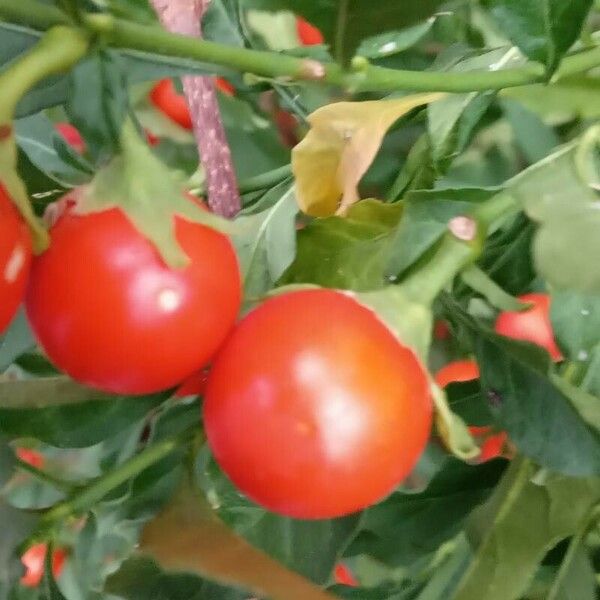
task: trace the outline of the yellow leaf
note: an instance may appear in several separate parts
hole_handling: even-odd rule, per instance
[[[349,207],[359,199],[357,185],[374,159],[387,131],[397,119],[419,106],[440,99],[445,94],[437,93],[410,95],[399,99],[358,102],[343,102],[330,104],[319,109],[308,117],[311,128],[307,135],[292,151],[292,167],[296,182],[297,199],[302,211],[312,216],[323,217],[335,214],[344,214]]]
[[[332,596],[298,574],[288,569],[261,551],[255,548],[227,527],[214,513],[201,495],[186,482],[163,512],[145,526],[141,537],[140,548],[143,553],[152,555],[163,568],[173,571],[194,572],[224,584],[242,588],[262,597],[267,597],[273,600],[335,600]]]

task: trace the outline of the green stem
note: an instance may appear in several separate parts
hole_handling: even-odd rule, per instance
[[[40,529],[42,530],[74,514],[82,513],[90,509],[112,491],[139,474],[149,467],[166,457],[178,448],[192,440],[197,432],[197,427],[195,426],[178,434],[153,444],[118,467],[102,476],[88,486],[72,495],[69,499],[57,505],[48,511],[40,521]]]
[[[471,241],[462,241],[449,231],[445,234],[437,249],[428,261],[417,270],[412,273],[400,284],[408,294],[430,304],[442,290],[449,284],[460,271],[477,259],[481,252],[487,231],[500,219],[504,218],[517,209],[517,202],[510,194],[500,193],[475,209],[469,217],[476,223],[476,237]]]
[[[184,58],[204,64],[214,64],[270,78],[297,79],[319,79],[326,83],[338,86],[351,91],[390,91],[399,90],[465,92],[489,90],[545,82],[546,76],[543,66],[537,63],[529,63],[517,68],[493,71],[433,72],[398,70],[373,66],[367,66],[359,71],[346,70],[336,63],[325,63],[322,78],[315,73],[313,61],[276,53],[229,46],[170,33],[156,26],[135,23],[105,14],[88,14],[81,16],[87,27],[103,37],[108,44],[121,49],[143,51],[168,57]],[[68,17],[59,10],[33,0],[1,0],[0,5],[0,18],[39,29],[43,29],[68,21]],[[586,71],[600,64],[600,46],[566,57],[556,75],[558,78]]]
[[[240,193],[244,194],[250,192],[257,191],[273,187],[284,180],[292,176],[292,171],[290,163],[270,171],[240,181],[239,186]]]
[[[87,37],[82,30],[67,27],[59,25],[48,30],[38,43],[20,57],[0,74],[0,90],[2,90],[2,103],[0,107],[0,123],[8,123],[12,118],[17,104],[24,94],[44,78],[66,71],[83,57],[87,50],[89,42]]]
[[[49,484],[58,490],[67,493],[71,493],[75,490],[77,486],[69,482],[59,479],[44,471],[35,467],[27,462],[17,458],[16,463],[20,469],[27,472],[39,480]]]

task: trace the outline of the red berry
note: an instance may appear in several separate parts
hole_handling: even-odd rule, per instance
[[[556,343],[554,336],[550,319],[550,298],[548,294],[540,293],[530,293],[518,297],[522,302],[533,304],[532,308],[522,311],[506,311],[501,313],[497,319],[495,326],[495,331],[500,334],[511,338],[530,342],[546,349],[554,361],[559,361],[563,359],[562,354]]]

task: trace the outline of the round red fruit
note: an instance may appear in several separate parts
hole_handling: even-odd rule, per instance
[[[469,360],[462,360],[449,363],[440,369],[435,376],[435,380],[438,385],[443,388],[449,384],[455,382],[464,382],[478,379],[480,375],[478,366],[475,361]]]
[[[83,139],[78,129],[69,123],[62,122],[55,125],[56,129],[64,139],[74,150],[80,154],[85,153],[86,149],[85,141]]]
[[[13,318],[24,296],[27,280],[32,258],[32,241],[28,227],[10,198],[4,187],[0,183],[0,334],[4,331]]]
[[[271,298],[245,317],[216,356],[209,378],[204,405],[204,420],[208,441],[218,463],[242,492],[272,511],[296,518],[330,518],[352,513],[383,499],[408,475],[424,449],[431,431],[432,405],[425,371],[411,350],[401,344],[373,312],[347,295],[334,290],[302,290]]]
[[[343,563],[338,563],[335,567],[334,571],[334,575],[335,583],[348,586],[356,587],[360,584],[350,569]]]
[[[172,80],[168,78],[161,80],[155,84],[150,93],[150,100],[158,109],[170,119],[178,124],[182,127],[188,130],[192,130],[193,126],[190,111],[185,96],[177,92]]]
[[[231,96],[235,96],[235,89],[233,85],[227,80],[221,77],[215,77],[215,87],[221,92],[226,95]]]
[[[21,561],[26,570],[25,574],[20,579],[21,584],[26,587],[36,587],[40,584],[44,571],[44,565],[47,548],[46,543],[39,543],[31,546],[21,557]],[[62,571],[66,557],[65,551],[61,549],[57,549],[53,552],[52,559],[52,572],[55,579],[59,577]]]
[[[183,269],[171,269],[163,261],[155,247],[134,226],[119,208],[83,215],[76,214],[77,195],[76,191],[63,199],[66,208],[51,228],[51,247],[34,261],[26,301],[27,314],[36,337],[52,362],[77,381],[110,392],[128,394],[152,393],[175,386],[207,364],[233,326],[240,306],[241,284],[236,255],[228,239],[213,229],[175,216],[175,234],[190,263]]]
[[[520,296],[519,300],[533,305],[530,309],[522,311],[507,311],[500,314],[495,325],[495,331],[500,334],[511,338],[530,342],[546,349],[554,361],[561,361],[563,356],[555,341],[550,319],[550,298],[548,294],[540,293],[531,293]]]
[[[301,44],[305,46],[322,44],[324,40],[323,36],[320,30],[310,23],[301,17],[296,17],[296,24],[297,34]]]

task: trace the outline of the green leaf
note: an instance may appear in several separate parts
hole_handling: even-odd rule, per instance
[[[600,117],[600,107],[596,101],[600,86],[600,82],[597,78],[585,75],[578,75],[563,78],[549,85],[543,84],[510,88],[500,91],[502,97],[516,100],[531,111],[552,122],[563,123],[577,118],[586,119],[594,119]]]
[[[69,91],[66,109],[70,119],[85,139],[89,155],[100,165],[118,151],[120,131],[128,110],[127,86],[125,80],[123,65],[120,58],[114,51],[99,50],[82,60],[72,71],[69,78]]]
[[[500,103],[508,120],[513,130],[516,142],[519,146],[525,157],[530,163],[534,163],[548,156],[554,149],[560,145],[560,139],[555,133],[553,129],[546,125],[537,115],[526,108],[518,102],[508,99],[502,99]]]
[[[533,252],[537,271],[552,285],[562,289],[568,288],[585,293],[600,293],[600,263],[594,259],[600,251],[600,238],[597,233],[600,222],[600,214],[597,209],[597,197],[594,188],[595,173],[591,169],[598,129],[590,128],[581,139],[564,147],[522,172],[507,183],[507,190],[522,203],[528,216],[541,224],[534,243]]]
[[[563,56],[579,37],[583,24],[592,5],[592,0],[529,0],[525,2],[521,0],[487,0],[491,13],[500,28],[521,50],[529,58],[544,64],[549,74],[555,70]]]
[[[140,546],[142,552],[151,555],[166,569],[197,573],[221,583],[245,588],[259,595],[265,595],[276,600],[333,600],[333,597],[297,574],[287,569],[261,551],[254,548],[228,528],[212,511],[200,493],[185,484],[167,506],[154,520],[146,525],[142,534]]]
[[[519,311],[527,308],[528,304],[520,301],[506,292],[499,286],[483,271],[474,265],[461,272],[461,279],[472,289],[485,297],[492,306],[503,311]]]
[[[328,520],[300,520],[283,517],[267,511],[239,493],[237,489],[223,473],[205,448],[198,465],[203,489],[224,522],[253,545],[279,561],[285,566],[320,584],[326,584],[340,555],[356,531],[360,518],[358,514],[338,519]]]
[[[546,600],[595,600],[597,596],[597,585],[594,567],[582,543],[581,535],[576,535],[572,539],[555,581]]]
[[[148,600],[154,598],[161,598],[173,600],[247,600],[248,593],[214,583],[192,574],[172,573],[163,572],[151,558],[140,556],[133,556],[126,561],[116,573],[110,576],[105,585],[105,591],[127,600]]]
[[[244,40],[238,24],[238,8],[236,0],[212,0],[208,5],[207,9],[204,13],[202,20],[202,35],[204,39],[232,46],[244,47]]]
[[[24,381],[6,381],[0,383],[0,431],[15,437],[32,437],[61,448],[91,446],[113,435],[139,420],[152,408],[159,405],[167,397],[166,393],[132,398],[105,394],[75,383],[64,377],[56,377]]]
[[[576,533],[589,518],[590,510],[600,499],[600,479],[578,479],[550,474],[536,473],[536,468],[528,460],[516,459],[488,503],[480,508],[473,516],[471,536],[482,538],[475,555],[454,596],[453,600],[516,600],[523,595],[544,555],[560,541]]]
[[[572,360],[585,363],[589,362],[592,353],[600,344],[600,296],[582,294],[566,290],[553,292],[550,310],[550,316],[554,334],[562,350]]]
[[[425,490],[420,493],[408,493],[396,492],[379,504],[369,509],[364,513],[361,523],[361,531],[346,553],[350,556],[365,553],[387,564],[408,567],[417,561],[434,553],[438,547],[458,534],[464,525],[464,521],[474,508],[486,500],[496,486],[505,466],[502,461],[495,461],[479,466],[471,466],[450,457]]]
[[[522,453],[554,471],[576,476],[600,475],[600,435],[589,427],[567,396],[553,384],[546,374],[549,366],[541,352],[530,345],[513,341],[480,328],[475,348],[478,362],[480,366],[482,387],[500,426],[507,431],[511,440]]]
[[[92,167],[72,150],[59,134],[50,120],[42,114],[38,114],[15,121],[15,132],[17,143],[26,154],[31,162],[46,175],[64,187],[74,187],[90,180],[92,171]]]
[[[251,215],[238,217],[235,222],[236,230],[233,236],[233,242],[237,249],[244,275],[244,287],[246,296],[251,299],[258,299],[273,286],[293,260],[296,252],[295,219],[298,209],[294,188],[285,182],[272,190],[273,197],[278,199],[267,210]]]
[[[357,55],[373,60],[401,53],[419,42],[431,29],[435,22],[435,18],[431,18],[424,22],[398,31],[390,31],[373,36],[363,40],[356,51]]]
[[[10,325],[4,336],[0,341],[0,372],[4,371],[11,364],[21,355],[35,345],[35,340],[29,326],[24,310],[20,310]]]
[[[475,203],[483,202],[494,195],[497,189],[469,188],[450,188],[427,191],[418,191],[410,192],[405,199],[403,215],[393,241],[393,248],[386,271],[391,275],[396,275],[401,273],[411,266],[439,241],[447,229],[450,218],[471,212]]]
[[[398,29],[412,25],[429,17],[436,12],[442,3],[442,0],[422,0],[418,2],[381,4],[377,10],[373,10],[373,3],[367,0],[297,0],[244,0],[244,6],[265,10],[290,10],[301,15],[320,29],[331,47],[335,59],[346,64],[354,54],[361,41],[366,38],[386,31]]]
[[[391,242],[395,228],[401,216],[403,208],[401,204],[386,204],[376,200],[362,200],[351,207],[346,217],[332,217],[315,220],[298,232],[297,240],[298,246],[296,259],[280,280],[280,284],[311,283],[325,287],[363,291],[381,288],[386,284],[385,269],[392,249]]]

